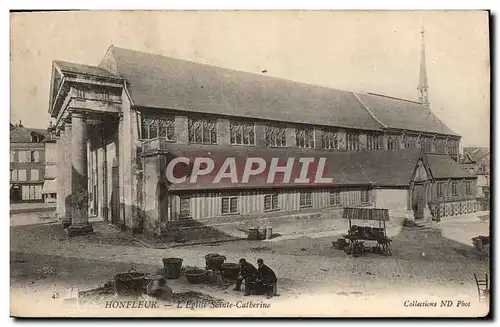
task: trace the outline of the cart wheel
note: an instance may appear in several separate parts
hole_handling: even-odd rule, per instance
[[[387,247],[388,249],[387,248],[388,254],[388,256],[392,256],[392,249],[390,243],[389,243]]]
[[[391,247],[389,243],[385,243],[383,247],[383,252],[384,256],[391,256],[392,254]]]

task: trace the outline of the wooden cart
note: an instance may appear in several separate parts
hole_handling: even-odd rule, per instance
[[[349,232],[343,236],[349,241],[349,248],[354,257],[364,254],[367,248],[364,245],[364,241],[378,241],[373,251],[386,256],[392,255],[391,240],[387,237],[386,226],[386,221],[389,221],[389,214],[388,209],[362,208],[353,208],[345,207],[343,210],[343,218],[349,220]],[[371,221],[378,221],[378,227],[352,225],[352,220]]]

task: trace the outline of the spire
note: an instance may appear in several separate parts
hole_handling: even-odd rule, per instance
[[[419,100],[425,107],[429,108],[428,91],[429,86],[427,80],[426,62],[425,55],[425,38],[424,40],[425,30],[422,24],[421,37],[421,52],[420,71],[420,75],[419,84],[417,87],[418,92]]]

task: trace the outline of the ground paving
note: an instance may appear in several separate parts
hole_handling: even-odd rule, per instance
[[[392,257],[373,255],[354,258],[331,248],[332,237],[304,238],[291,239],[280,242],[254,242],[244,241],[163,249],[144,248],[138,245],[103,223],[95,224],[96,234],[78,238],[67,238],[59,225],[23,226],[11,227],[11,250],[14,261],[33,260],[41,265],[51,266],[61,278],[68,275],[95,274],[97,278],[80,278],[80,287],[94,287],[101,281],[128,268],[145,269],[150,272],[161,268],[163,257],[181,257],[185,266],[205,266],[204,255],[216,252],[227,256],[229,262],[235,262],[242,257],[254,263],[260,257],[275,270],[279,277],[281,300],[298,296],[325,294],[351,294],[367,296],[383,293],[412,294],[417,291],[434,291],[440,294],[444,291],[454,294],[464,294],[474,298],[476,291],[473,274],[483,274],[489,271],[489,262],[475,256],[472,247],[467,244],[473,236],[488,235],[489,224],[472,219],[463,219],[455,221],[446,221],[435,227],[418,231],[401,229],[398,235],[393,235],[395,245],[399,244]],[[184,280],[170,281],[178,289],[187,288],[208,291],[222,297],[241,297],[226,289],[209,289],[205,286],[187,285]],[[60,264],[61,260],[80,262],[79,267],[91,266],[78,272]],[[29,278],[37,275],[36,271],[27,277],[13,277],[12,283],[18,286],[28,283]],[[23,275],[23,269],[18,267],[18,275]],[[11,272],[16,263],[11,263]],[[92,267],[98,270],[91,274]],[[54,285],[58,284],[57,279],[53,279]]]

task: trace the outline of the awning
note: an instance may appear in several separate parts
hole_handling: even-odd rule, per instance
[[[42,194],[57,193],[57,185],[56,187],[57,180],[55,179],[51,180],[48,180],[44,181],[44,184],[42,190]]]

